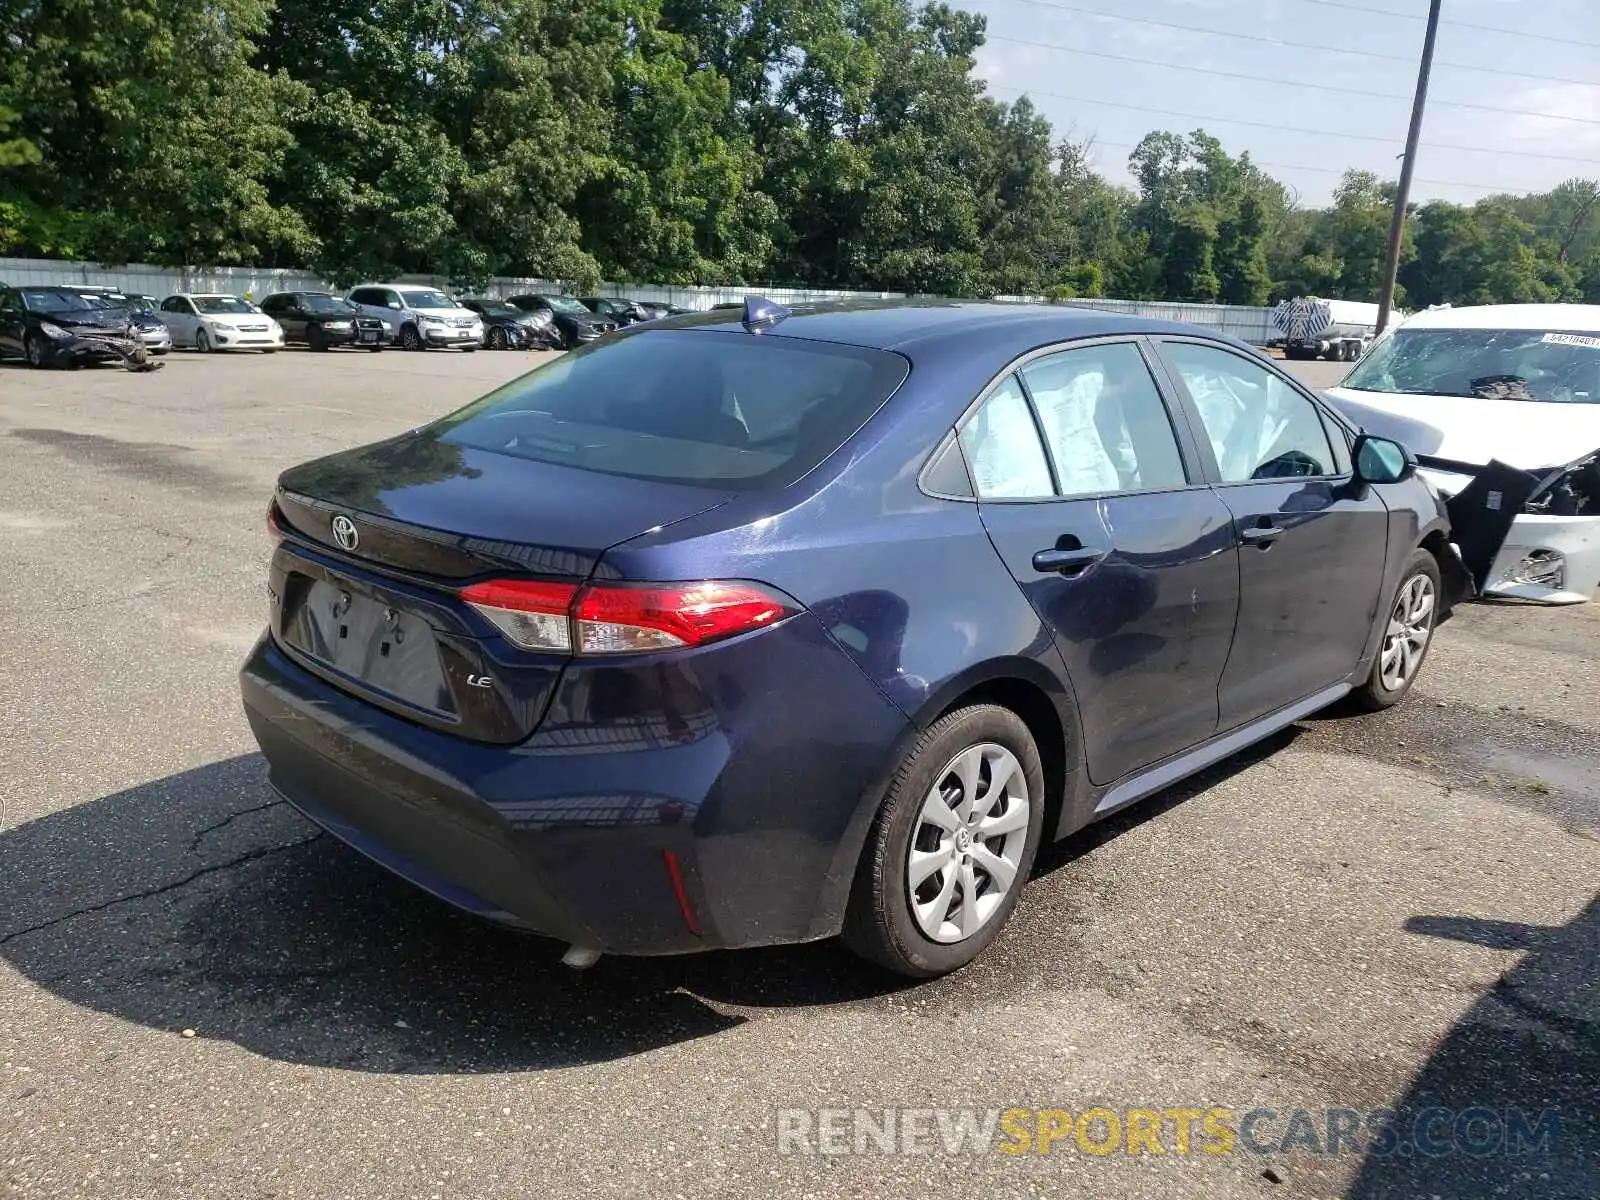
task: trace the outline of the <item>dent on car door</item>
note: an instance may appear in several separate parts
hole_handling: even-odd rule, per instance
[[[1175,423],[1136,341],[1083,345],[1037,357],[1006,378],[963,427],[961,442],[969,461],[982,518],[998,551],[1053,638],[1079,709],[1090,778],[1105,784],[1207,739],[1218,727],[1217,689],[1233,639],[1238,602],[1238,574],[1231,516],[1193,464],[1193,441],[1186,424]]]
[[[1376,490],[1353,482],[1347,445],[1330,437],[1317,403],[1259,359],[1215,343],[1170,339],[1160,342],[1161,352],[1187,403],[1219,495],[1232,513],[1239,543],[1240,599],[1239,628],[1220,689],[1221,729],[1233,728],[1345,681],[1361,661],[1375,627],[1388,550],[1389,511]]]

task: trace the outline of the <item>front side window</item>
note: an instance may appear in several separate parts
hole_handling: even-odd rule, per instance
[[[1376,344],[1340,386],[1358,391],[1568,403],[1600,404],[1600,330],[1571,332],[1538,330],[1479,329],[1409,329],[1401,327]]]
[[[573,352],[506,385],[434,426],[446,441],[538,461],[633,477],[707,486],[770,489],[793,483],[841,446],[897,389],[910,370],[904,358],[884,351],[792,339],[681,331],[657,331]]]
[[[1019,371],[1040,416],[1063,496],[1178,488],[1188,483],[1177,440],[1166,407],[1138,347],[1130,343],[1113,343],[1067,350],[1035,360]]]
[[[1163,351],[1182,381],[1200,415],[1224,484],[1268,479],[1329,476],[1339,473],[1320,415],[1312,403],[1269,370],[1229,351],[1197,344],[1172,342],[1163,345]]]
[[[996,499],[1031,499],[1052,497],[1055,492],[1046,456],[1027,400],[1016,378],[1009,375],[962,427],[960,438],[978,498]]]

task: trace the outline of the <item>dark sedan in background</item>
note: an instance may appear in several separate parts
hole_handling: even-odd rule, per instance
[[[508,302],[485,298],[466,298],[457,300],[461,307],[478,314],[482,319],[485,331],[484,347],[497,350],[520,349],[559,349],[564,347],[564,338],[550,313],[542,309],[526,311]]]
[[[377,352],[384,350],[388,337],[387,329],[382,319],[362,315],[359,309],[348,300],[326,292],[301,291],[270,294],[259,303],[261,311],[276,320],[283,330],[285,342],[305,344],[311,351],[320,352],[341,346],[351,346]]]
[[[540,294],[525,294],[510,297],[507,303],[524,312],[532,314],[543,313],[547,314],[561,336],[561,349],[572,349],[596,340],[617,328],[617,322],[593,313],[575,298]]]
[[[313,820],[406,879],[471,912],[564,940],[572,966],[606,953],[662,954],[843,936],[856,951],[909,976],[957,970],[994,940],[1016,904],[1038,849],[1338,701],[1380,710],[1408,694],[1462,575],[1440,503],[1400,444],[1366,436],[1252,348],[1214,332],[1141,318],[1037,306],[912,303],[787,309],[754,300],[742,310],[648,323],[572,353],[423,428],[285,472],[272,500],[271,626],[242,669],[244,704],[276,788]]]
[[[0,290],[0,358],[23,358],[34,368],[77,367],[103,361],[121,360],[129,365],[143,365],[149,356],[128,310],[104,303],[97,294],[84,294],[69,287],[22,287]]]
[[[619,328],[655,319],[655,315],[638,302],[616,297],[580,297],[580,303],[602,319],[614,322]]]

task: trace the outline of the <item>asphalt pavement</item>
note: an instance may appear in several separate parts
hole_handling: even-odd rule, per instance
[[[1474,604],[1443,627],[1416,693],[1380,718],[1318,717],[1043,854],[1010,928],[985,958],[951,979],[907,986],[826,945],[670,960],[605,959],[585,974],[560,967],[558,946],[484,927],[383,874],[299,818],[270,793],[237,700],[235,671],[265,621],[266,501],[276,472],[298,461],[401,431],[455,407],[540,360],[537,354],[285,353],[235,358],[177,353],[158,374],[0,372],[0,1197],[314,1198],[1091,1196],[1102,1197],[1592,1197],[1599,1194],[1600,994],[1600,709],[1594,702],[1600,610]],[[1389,1109],[1412,1135],[1396,1144],[1332,1138],[1335,1123]],[[1000,1110],[1029,1140],[1001,1132],[951,1148],[950,1123]],[[1214,1108],[1236,1137],[1179,1143],[1176,1126]],[[1134,1128],[1141,1108],[1168,1123],[1153,1143],[1109,1131]],[[1324,386],[1339,368],[1295,364]],[[884,1110],[900,1135],[884,1149]]]

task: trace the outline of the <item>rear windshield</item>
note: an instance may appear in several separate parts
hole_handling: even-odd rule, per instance
[[[506,385],[439,423],[446,441],[534,460],[638,478],[726,488],[757,489],[784,487],[801,477],[834,451],[881,406],[907,376],[908,364],[899,356],[884,351],[775,337],[688,330],[655,330],[574,351]]]

